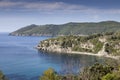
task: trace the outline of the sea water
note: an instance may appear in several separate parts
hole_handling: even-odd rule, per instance
[[[90,66],[96,62],[103,62],[104,59],[100,57],[90,56],[86,55],[70,54],[66,54],[50,53],[38,51],[38,50],[34,48],[40,41],[50,38],[51,37],[45,37],[21,36],[9,36],[8,33],[0,33],[0,69],[9,79],[10,80],[38,80],[39,76],[42,75],[43,71],[49,69],[47,68],[52,68],[56,70],[59,74],[65,74],[73,72],[74,73],[78,73],[84,67]]]

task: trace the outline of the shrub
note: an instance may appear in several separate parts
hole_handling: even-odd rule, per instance
[[[109,73],[101,78],[103,79],[101,80],[120,80],[120,72],[119,74],[117,73]]]
[[[44,71],[43,75],[41,76],[39,80],[60,80],[59,77],[55,71],[51,68],[47,69],[49,70]]]
[[[107,74],[108,73],[112,72],[113,68],[109,66],[105,66],[101,64],[97,63],[95,64],[94,65],[83,70],[80,75],[81,76],[81,80],[101,80],[101,77]]]

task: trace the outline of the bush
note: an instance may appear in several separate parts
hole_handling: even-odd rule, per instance
[[[94,53],[98,53],[102,48],[103,47],[103,43],[98,40],[98,38],[96,38],[89,41],[93,42],[91,43],[94,44]]]
[[[95,65],[94,63],[94,65],[83,70],[80,75],[81,76],[81,80],[101,80],[101,76],[102,77],[108,73],[112,72],[113,68],[109,66],[105,66],[101,64],[96,63]]]
[[[44,71],[43,75],[41,76],[39,80],[60,80],[59,77],[55,71],[51,68],[47,69],[49,70]]]
[[[114,73],[110,74],[112,73],[108,73],[108,74],[102,77],[102,80],[120,80],[120,73],[118,74]]]
[[[44,72],[42,76],[41,75],[40,80],[120,80],[120,69],[118,70],[115,69],[115,68],[108,65],[105,65],[104,63],[104,65],[97,63],[89,67],[84,68],[83,71],[80,72],[80,74],[75,74],[77,75],[73,74],[59,75],[51,68],[50,68]],[[119,68],[118,65],[117,68]]]

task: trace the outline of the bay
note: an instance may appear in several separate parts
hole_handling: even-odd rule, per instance
[[[9,79],[10,80],[38,80],[39,76],[42,75],[43,71],[48,69],[49,68],[54,68],[58,73],[63,74],[69,73],[72,72],[76,73],[84,67],[90,66],[91,65],[97,62],[104,62],[105,59],[101,57],[98,57],[86,55],[70,54],[63,54],[51,53],[43,52],[39,51],[34,48],[40,41],[50,38],[51,37],[42,37],[18,36],[8,36],[8,33],[0,33],[0,70],[2,70]]]

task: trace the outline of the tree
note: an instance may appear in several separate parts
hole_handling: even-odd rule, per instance
[[[120,72],[119,74],[117,73],[111,73],[113,74],[109,73],[101,78],[103,79],[101,80],[120,80]]]
[[[105,66],[101,64],[98,63],[94,64],[94,65],[83,70],[80,75],[81,76],[81,80],[101,80],[101,76],[102,77],[108,73],[112,72],[113,68],[110,66],[105,65]]]
[[[43,75],[41,76],[39,80],[60,80],[59,77],[55,71],[51,68],[47,69],[49,70],[44,71]]]

